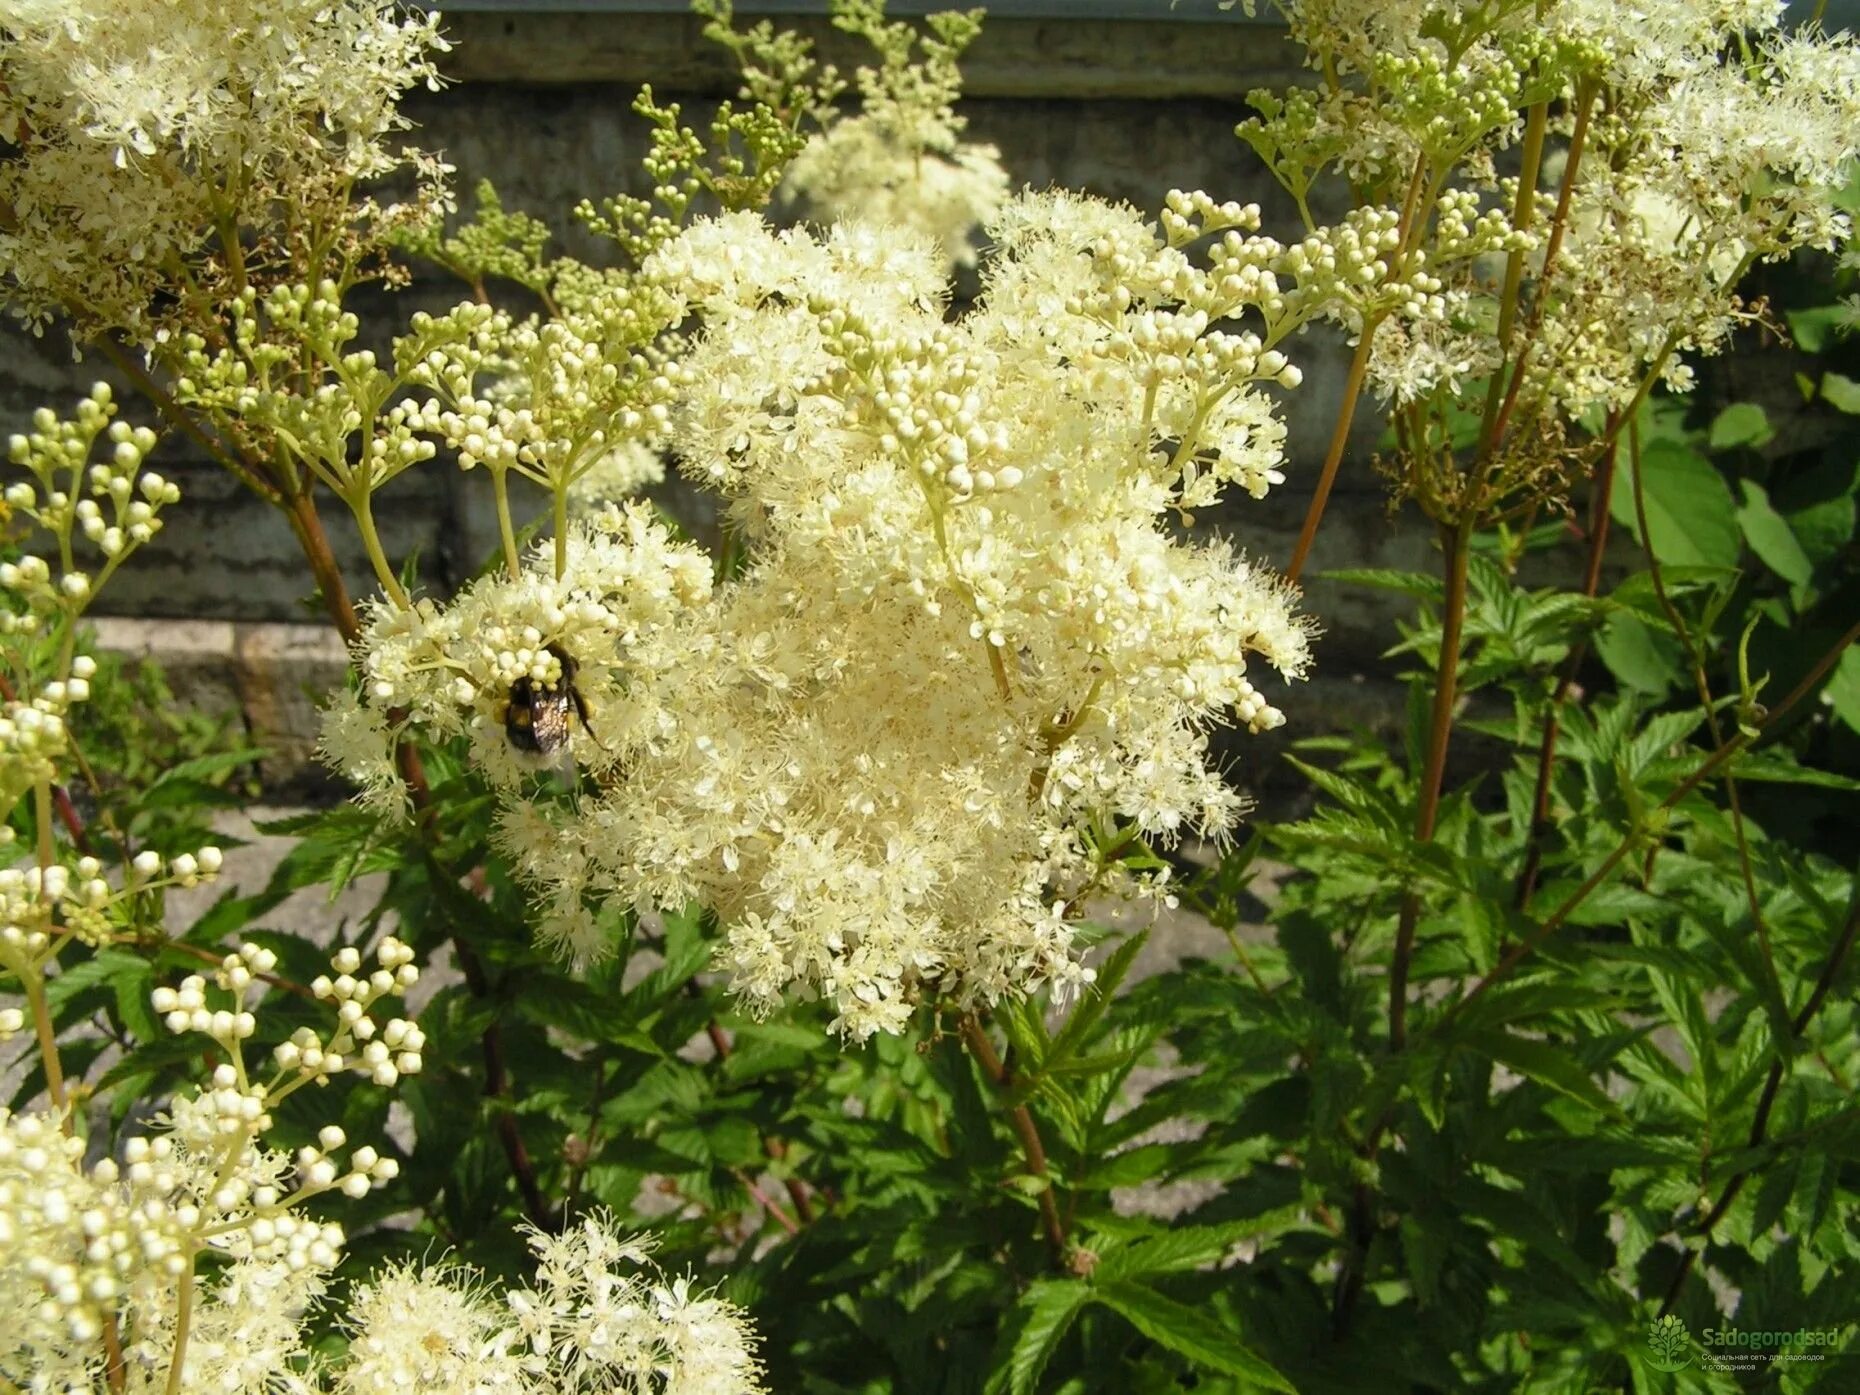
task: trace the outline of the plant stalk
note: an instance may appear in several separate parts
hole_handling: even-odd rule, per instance
[[[1427,750],[1413,832],[1417,842],[1427,843],[1434,836],[1458,690],[1458,673],[1461,639],[1466,608],[1471,530],[1470,519],[1442,531],[1443,561],[1446,582],[1440,650],[1434,689]],[[1400,1052],[1405,1046],[1408,984],[1421,901],[1419,892],[1411,889],[1404,894],[1389,976],[1388,1034],[1391,1052]]]
[[[1366,317],[1350,367],[1332,435],[1313,496],[1286,572],[1287,581],[1297,582],[1305,566],[1346,448],[1356,406],[1364,384],[1372,351],[1375,323]]]
[[[1010,1124],[1017,1137],[1030,1174],[1047,1182],[1037,1197],[1042,1227],[1055,1267],[1064,1268],[1068,1246],[1064,1226],[1054,1197],[1046,1155],[1036,1124],[1025,1104],[1018,1104],[1008,1110]],[[963,1041],[997,1091],[1006,1096],[1012,1089],[1011,1075],[975,1013],[966,1013],[961,1017],[960,1030]]]
[[[1535,890],[1550,824],[1551,787],[1560,728],[1560,711],[1590,650],[1586,639],[1574,646],[1566,660],[1546,709],[1532,802],[1532,823],[1527,834],[1524,863],[1516,883],[1513,905],[1522,910]],[[1611,439],[1599,462],[1590,510],[1589,545],[1582,595],[1593,599],[1598,593],[1609,528],[1611,497],[1616,474],[1617,442]]]

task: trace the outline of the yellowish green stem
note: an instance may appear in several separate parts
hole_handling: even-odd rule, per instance
[[[513,581],[519,576],[521,568],[510,505],[508,489],[508,471],[502,468],[492,468],[493,487],[498,523],[507,569]]]
[[[554,533],[554,565],[556,580],[561,581],[567,573],[568,531],[567,488],[565,484],[555,488],[553,496]]]
[[[168,1378],[166,1384],[167,1395],[182,1395],[186,1352],[189,1338],[195,1282],[194,1256],[190,1253],[185,1270],[181,1276],[177,1299],[175,1332]]]
[[[373,516],[371,495],[363,488],[359,488],[349,500],[369,559],[383,588],[401,610],[411,609],[411,601],[388,562],[380,540]]]
[[[20,973],[22,987],[33,1021],[46,1081],[46,1090],[55,1111],[63,1115],[67,1100],[66,1086],[44,990],[44,980],[35,968]],[[65,1120],[65,1127],[69,1131],[70,1121]]]

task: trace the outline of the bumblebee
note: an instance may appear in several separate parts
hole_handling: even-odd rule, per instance
[[[546,650],[557,659],[562,676],[554,685],[542,685],[526,675],[512,682],[504,716],[505,735],[513,748],[529,754],[552,756],[569,742],[571,715],[578,720],[591,739],[600,744],[593,732],[585,699],[574,682],[579,665],[574,658],[553,644]]]

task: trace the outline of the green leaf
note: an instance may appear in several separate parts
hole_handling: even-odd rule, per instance
[[[1093,1274],[1098,1284],[1194,1269],[1219,1262],[1237,1244],[1260,1235],[1298,1227],[1305,1218],[1305,1207],[1289,1206],[1260,1215],[1223,1224],[1179,1226],[1156,1235],[1142,1237],[1118,1248],[1104,1251]]]
[[[139,956],[123,950],[106,949],[87,959],[79,960],[47,981],[45,994],[48,1005],[56,1015],[72,998],[84,990],[106,984],[114,985],[117,980],[126,976],[142,981],[147,979],[147,964]]]
[[[1841,305],[1828,305],[1786,312],[1785,318],[1798,347],[1810,354],[1820,353],[1827,345],[1845,318],[1845,307]]]
[[[1197,1367],[1246,1380],[1257,1387],[1296,1395],[1296,1388],[1279,1372],[1202,1309],[1191,1308],[1139,1284],[1124,1280],[1095,1286],[1091,1297],[1119,1314],[1150,1339],[1189,1359]]]
[[[1841,657],[1824,690],[1835,713],[1853,730],[1860,731],[1860,648],[1850,647]]]
[[[1785,519],[1802,549],[1814,564],[1821,567],[1837,558],[1854,537],[1856,509],[1855,494],[1860,485],[1860,461],[1828,457],[1806,472],[1775,481],[1771,501]]]
[[[1476,1000],[1458,1014],[1452,1036],[1462,1036],[1468,1032],[1488,1031],[1508,1022],[1534,1019],[1560,1012],[1610,1010],[1621,1006],[1618,993],[1581,984],[1548,980],[1506,983]]]
[[[1849,791],[1860,790],[1860,781],[1834,772],[1800,764],[1790,757],[1771,750],[1754,751],[1747,749],[1737,755],[1730,771],[1740,780],[1802,785]]]
[[[1085,1045],[1148,939],[1148,929],[1123,939],[1099,968],[1093,986],[1082,995],[1081,1000],[1057,1035],[1053,1039],[1045,1057],[1045,1070],[1059,1069]]]
[[[1439,578],[1425,574],[1388,569],[1341,569],[1322,572],[1318,579],[1349,585],[1356,585],[1396,591],[1438,604],[1444,598],[1444,584]]]
[[[1000,1337],[985,1388],[986,1395],[1034,1395],[1046,1366],[1077,1315],[1093,1294],[1086,1285],[1078,1281],[1042,1279],[1031,1284],[1009,1316]]]
[[[1820,398],[1838,410],[1850,414],[1860,414],[1860,383],[1839,373],[1831,372],[1824,374],[1820,386]]]
[[[1737,520],[1751,549],[1772,571],[1793,585],[1805,584],[1813,576],[1813,564],[1785,518],[1773,506],[1764,487],[1752,479],[1743,479],[1740,484],[1746,501],[1737,511]]]
[[[1618,1106],[1597,1085],[1587,1069],[1563,1050],[1547,1042],[1499,1032],[1487,1032],[1468,1037],[1468,1043],[1524,1076],[1602,1113],[1612,1116],[1619,1115]]]
[[[1640,460],[1650,538],[1641,539],[1634,499],[1632,462],[1624,457],[1619,466],[1623,476],[1611,496],[1612,515],[1665,564],[1709,565],[1730,568],[1737,564],[1741,546],[1734,501],[1722,475],[1712,464],[1674,441],[1656,440],[1646,445]]]
[[[1679,669],[1681,651],[1677,639],[1666,629],[1656,628],[1634,613],[1624,610],[1613,614],[1594,640],[1596,651],[1617,679],[1627,687],[1662,698],[1671,688]]]
[[[1709,435],[1709,446],[1716,451],[1742,446],[1760,446],[1774,435],[1763,408],[1755,403],[1739,402],[1726,407],[1711,424]]]

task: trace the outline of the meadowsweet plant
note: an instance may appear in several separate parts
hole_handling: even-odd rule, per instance
[[[373,0],[251,7],[0,4],[0,272],[12,310],[107,358],[119,381],[13,439],[1,577],[0,1045],[18,1080],[0,1128],[0,1391],[596,1392],[709,1395],[761,1390],[1600,1389],[1644,1382],[1685,1322],[1852,1319],[1855,882],[1813,801],[1852,795],[1851,458],[1774,455],[1764,408],[1687,415],[1740,330],[1792,324],[1747,279],[1846,243],[1858,63],[1849,40],[1784,28],[1772,3],[1287,3],[1310,80],[1252,97],[1229,189],[1173,192],[1145,210],[1064,189],[1018,191],[956,110],[978,12],[896,23],[869,0],[834,0],[832,21],[875,55],[847,82],[800,37],[702,0],[703,30],[737,60],[741,90],[706,120],[642,91],[640,177],[567,209],[600,252],[558,255],[550,221],[479,186],[469,219],[398,109],[447,51],[434,19]],[[285,518],[352,669],[326,701],[320,752],[356,799],[261,826],[289,849],[263,886],[242,882],[184,921],[169,905],[235,865],[207,824],[247,751],[199,754],[128,788],[91,768],[82,709],[103,676],[80,631],[97,593],[174,514],[159,450],[209,458]],[[1325,731],[1301,690],[1321,626],[1300,588],[1360,405],[1388,423],[1375,466],[1440,541],[1441,574],[1354,573],[1411,601],[1393,657],[1411,700],[1398,737],[1320,735],[1297,752],[1312,812],[1256,824],[1230,753],[1270,730]],[[439,469],[482,491],[496,540],[454,585],[393,550],[388,490]],[[1283,410],[1328,333],[1348,346],[1342,410],[1315,480],[1300,480]],[[1111,911],[1197,916],[1231,952],[1154,966]],[[1284,571],[1247,532],[1250,502],[1306,488],[1307,523]],[[366,898],[362,919],[303,935],[274,928],[306,888]],[[1801,368],[1817,421],[1860,405],[1834,360]],[[393,295],[415,277],[466,289],[403,316]],[[1580,586],[1544,584],[1575,530]],[[353,530],[363,575],[345,575],[330,529]]]
[[[335,762],[394,803],[405,794],[391,758],[396,712],[439,736],[468,729],[473,761],[510,797],[499,837],[520,874],[546,892],[545,933],[584,957],[603,951],[601,907],[710,905],[724,921],[738,989],[767,1012],[790,984],[829,997],[851,1036],[902,1029],[916,1005],[946,995],[964,1011],[1040,985],[1078,982],[1067,908],[1096,893],[1163,888],[1160,866],[1138,876],[1121,857],[1134,839],[1227,834],[1240,801],[1207,766],[1206,727],[1226,714],[1257,731],[1284,719],[1246,674],[1249,655],[1292,677],[1305,668],[1307,625],[1271,574],[1225,547],[1185,546],[1168,536],[1166,518],[1212,504],[1229,483],[1261,496],[1279,475],[1283,429],[1263,385],[1295,387],[1300,374],[1274,344],[1371,287],[1376,223],[1355,222],[1288,247],[1256,234],[1257,210],[1179,194],[1159,228],[1111,205],[1069,196],[1026,197],[1003,211],[979,309],[952,324],[935,250],[849,223],[825,237],[773,233],[748,213],[698,223],[649,257],[632,300],[705,324],[646,380],[661,399],[619,426],[662,431],[682,471],[725,494],[750,561],[727,585],[635,507],[569,529],[442,609],[400,597],[376,610],[358,649],[362,689],[334,709],[325,744]],[[571,387],[570,410],[590,397],[564,369],[533,379],[530,414],[477,408],[474,343],[460,360],[421,368],[460,408],[431,414],[465,462],[509,459],[558,491],[607,439],[545,425],[546,393]],[[564,803],[536,798],[536,761],[509,741],[508,713],[514,684],[576,703],[563,749],[593,785]],[[1182,250],[1210,232],[1223,235],[1206,258]],[[893,712],[887,693],[919,694],[909,715]]]

